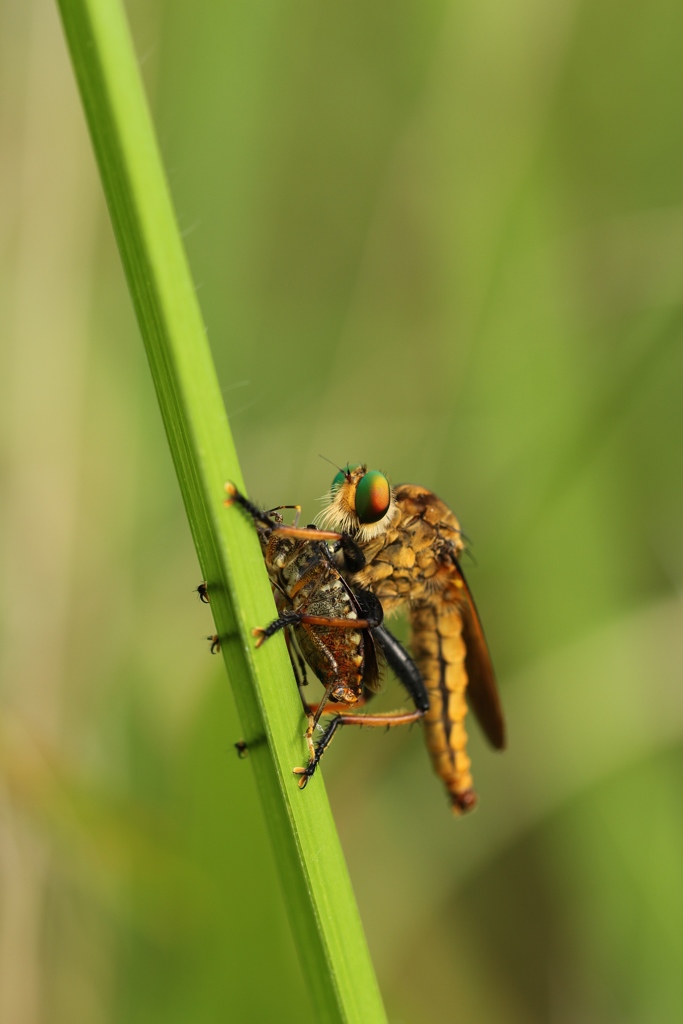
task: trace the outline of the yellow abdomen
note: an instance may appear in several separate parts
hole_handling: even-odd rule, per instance
[[[412,633],[411,644],[414,658],[421,672],[428,692],[430,707],[424,719],[427,743],[435,770],[444,782],[451,796],[454,812],[460,814],[472,808],[477,803],[470,771],[471,762],[466,750],[467,736],[464,723],[467,712],[465,697],[468,679],[465,669],[466,648],[462,636],[462,619],[456,607],[439,604],[438,609],[430,603],[423,603],[411,609],[410,620]]]

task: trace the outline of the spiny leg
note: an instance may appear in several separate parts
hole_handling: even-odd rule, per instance
[[[314,712],[310,711],[308,715],[308,725],[305,733],[305,737],[309,751],[309,759],[314,759],[316,755],[316,748],[313,740],[313,736],[316,728],[327,704],[330,696],[336,684],[336,680],[333,680],[327,687],[320,703]],[[330,654],[330,660],[334,660]],[[333,666],[336,668],[336,661]]]
[[[234,484],[227,481],[224,487],[227,496],[224,502],[225,506],[229,507],[236,502],[258,523],[270,529],[275,529],[275,524],[268,517],[266,513],[260,509],[238,490]]]
[[[285,627],[303,624],[321,626],[340,629],[356,630],[373,629],[379,625],[376,619],[340,618],[317,616],[285,609],[278,618],[274,620],[265,628],[257,627],[252,630],[252,634],[257,638],[256,647],[260,647],[264,641]]]
[[[295,767],[292,772],[299,776],[298,784],[299,788],[303,790],[314,773],[325,750],[329,745],[339,725],[342,724],[341,716],[335,716],[327,726],[319,743],[317,748],[309,743],[309,751],[312,751],[310,755],[308,764],[304,767]]]
[[[420,670],[403,645],[382,624],[372,629],[372,634],[378,642],[389,666],[394,672],[411,697],[416,707],[426,713],[430,707],[428,693]]]
[[[321,531],[314,528],[301,528],[294,526],[287,526],[276,523],[269,519],[267,513],[261,510],[240,492],[233,483],[228,482],[224,485],[227,497],[224,503],[226,507],[230,507],[235,502],[242,506],[253,518],[257,522],[271,530],[296,539],[313,540],[319,541],[323,540],[342,541],[345,536],[337,532],[329,531]]]
[[[336,718],[327,727],[313,754],[305,768],[294,769],[295,773],[301,776],[299,787],[304,788],[308,780],[314,773],[322,755],[341,725],[356,725],[370,727],[384,727],[389,728],[401,725],[412,724],[422,718],[429,709],[429,700],[426,688],[419,669],[406,650],[392,634],[379,624],[371,630],[382,648],[389,664],[412,698],[415,705],[415,712],[399,711],[358,715],[357,712],[359,705],[354,705],[352,710],[332,708],[324,703],[315,708],[311,708],[316,722],[324,714],[336,713]]]
[[[306,766],[293,769],[294,774],[299,775],[299,788],[303,789],[316,770],[323,754],[332,740],[338,728],[345,725],[352,725],[389,728],[397,726],[412,724],[420,720],[424,714],[423,710],[417,709],[411,712],[405,711],[399,711],[366,715],[360,715],[336,709],[336,715],[325,729],[322,736]],[[318,717],[324,713],[321,706],[317,710]]]

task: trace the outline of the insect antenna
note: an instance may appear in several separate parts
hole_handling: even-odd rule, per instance
[[[319,457],[329,463],[340,472],[345,472],[343,469],[327,457],[319,453]]]

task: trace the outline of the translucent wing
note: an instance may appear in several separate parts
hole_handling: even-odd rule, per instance
[[[462,600],[460,607],[463,623],[463,638],[466,648],[465,665],[468,677],[467,699],[479,722],[487,738],[495,749],[504,749],[506,745],[506,729],[494,672],[488,648],[477,610],[466,580],[458,562],[454,560],[457,574],[462,583]]]

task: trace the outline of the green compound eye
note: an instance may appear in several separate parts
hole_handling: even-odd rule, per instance
[[[355,501],[357,514],[359,522],[363,524],[371,524],[380,521],[389,509],[391,498],[390,486],[386,477],[380,471],[370,471],[365,474],[357,485]]]
[[[346,474],[359,466],[347,464],[346,468],[338,472],[333,479],[331,486],[331,494],[334,495],[344,483],[346,479]]]

